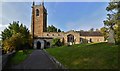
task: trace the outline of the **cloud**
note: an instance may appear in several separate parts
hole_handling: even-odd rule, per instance
[[[0,13],[1,14],[0,17],[0,31],[4,29],[5,29],[5,28],[8,24],[13,22],[14,21],[19,21],[20,23],[18,24],[22,24],[21,23],[25,25],[26,25],[26,27],[30,29],[31,21],[31,3],[29,2],[25,3],[15,2],[3,2],[2,5],[2,9]]]
[[[55,2],[53,6],[53,4],[51,5],[50,3],[47,8],[48,8],[48,13],[49,13],[48,17],[49,21],[48,19],[48,25],[53,25],[62,30],[67,31],[71,30],[72,29],[77,30],[84,29],[82,30],[87,30],[91,28],[97,28],[101,27],[100,24],[101,26],[104,17],[106,17],[106,16],[105,14],[103,18],[101,17],[102,13],[101,15],[102,12],[98,10],[102,10],[100,8],[91,15],[83,17],[78,17],[80,18],[76,21],[77,20],[73,21],[68,21],[67,23],[65,22],[62,23],[61,21],[54,21],[56,20],[52,17],[54,17],[54,13],[56,13],[56,9],[59,3],[56,2],[56,3]],[[2,17],[1,16],[0,18],[2,18],[2,24],[0,22],[1,28],[0,26],[0,31],[4,29],[9,23],[12,23],[12,21],[19,21],[23,23],[25,25],[26,25],[29,30],[30,30],[31,24],[31,5],[32,3],[9,3],[5,2],[4,4],[3,2],[2,9],[3,7],[2,12]],[[50,5],[52,6],[49,7],[49,5]],[[94,18],[97,17],[96,19]]]
[[[9,24],[4,25],[0,24],[0,28],[3,28],[8,26]]]

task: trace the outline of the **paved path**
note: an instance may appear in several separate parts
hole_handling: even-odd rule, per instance
[[[14,67],[11,68],[15,69],[57,69],[57,68],[54,64],[46,54],[43,50],[34,50],[26,60],[20,64]]]

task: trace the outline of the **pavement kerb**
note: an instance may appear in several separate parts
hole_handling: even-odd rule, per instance
[[[55,64],[58,69],[66,69],[63,65],[52,56],[44,49],[43,50],[48,58],[50,58],[51,61]]]

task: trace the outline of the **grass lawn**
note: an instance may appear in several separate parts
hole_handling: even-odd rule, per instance
[[[30,50],[26,50],[24,53],[23,50],[17,51],[14,56],[10,58],[9,63],[13,65],[16,65],[22,62],[27,58],[30,53],[32,53],[33,49],[28,49]]]
[[[56,48],[52,48],[46,49],[49,54],[53,56],[61,63],[67,68],[72,69],[117,69],[118,67],[118,48],[120,48],[116,45],[109,44],[105,43],[93,43],[91,44],[78,44],[70,46],[63,46]]]

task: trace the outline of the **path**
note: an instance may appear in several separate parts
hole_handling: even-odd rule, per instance
[[[14,67],[11,68],[15,69],[57,69],[57,68],[54,64],[46,54],[43,50],[34,50],[26,60],[20,64]]]

